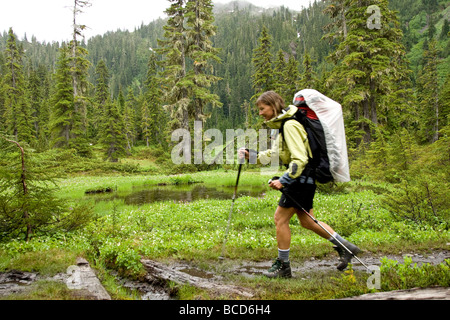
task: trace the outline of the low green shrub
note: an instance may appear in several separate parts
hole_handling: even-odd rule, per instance
[[[385,291],[407,289],[418,287],[424,287],[437,286],[450,287],[450,259],[447,259],[442,263],[438,265],[433,265],[426,263],[420,266],[416,263],[412,264],[412,258],[405,255],[403,264],[398,262],[399,261],[389,259],[385,257],[381,259],[381,265],[380,269],[381,275],[381,290]]]

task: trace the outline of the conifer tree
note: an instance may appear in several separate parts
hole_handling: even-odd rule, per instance
[[[445,19],[444,22],[439,38],[442,40],[447,39],[450,30],[449,25],[449,23],[447,19]]]
[[[306,51],[304,56],[303,63],[303,72],[301,78],[299,82],[299,87],[303,89],[305,88],[309,88],[316,89],[317,91],[318,81],[317,76],[314,70],[312,65],[313,61],[309,53],[307,52]]]
[[[11,27],[8,34],[7,46],[5,52],[5,73],[3,79],[3,89],[5,108],[5,114],[4,112],[6,132],[14,136],[19,141],[30,143],[34,137],[32,129],[31,109],[27,96],[26,84],[23,69],[22,60],[23,54],[17,44],[15,35]]]
[[[300,76],[298,68],[298,63],[294,56],[289,56],[281,50],[279,50],[277,55],[277,59],[275,62],[273,73],[273,87],[276,92],[282,96],[286,103],[286,104],[290,104],[293,98],[295,93],[299,90],[299,78]]]
[[[221,106],[218,96],[211,93],[210,86],[219,80],[213,73],[211,61],[217,62],[221,60],[217,57],[218,50],[214,48],[211,39],[215,34],[214,20],[212,10],[212,2],[208,0],[168,0],[173,4],[165,11],[169,18],[165,27],[164,40],[157,39],[160,46],[156,51],[164,57],[160,64],[164,68],[160,75],[164,80],[164,89],[167,106],[171,112],[171,127],[189,129],[189,119],[201,120],[205,119],[204,109],[206,105]]]
[[[124,131],[124,126],[123,119],[119,112],[119,109],[116,103],[114,103],[109,97],[105,104],[105,109],[103,115],[102,127],[100,139],[100,143],[104,146],[105,150],[105,161],[118,162],[119,158],[126,155],[126,137]]]
[[[164,57],[160,64],[163,69],[161,77],[164,81],[165,102],[170,110],[172,120],[170,124],[172,128],[180,128],[189,129],[189,107],[190,101],[188,84],[184,81],[187,73],[186,66],[186,55],[187,47],[186,30],[184,22],[185,8],[185,0],[169,0],[172,4],[165,12],[168,16],[167,24],[164,27],[164,40],[158,39],[158,43],[160,47],[156,51]]]
[[[162,136],[166,129],[166,123],[162,106],[162,98],[161,100],[162,92],[160,87],[161,85],[161,80],[158,76],[156,56],[152,53],[149,58],[148,64],[147,77],[145,82],[146,90],[144,96],[144,103],[142,106],[142,124],[141,126],[143,137],[148,147],[150,143],[160,144],[163,140]]]
[[[216,34],[216,27],[214,24],[214,18],[212,10],[213,6],[211,0],[188,0],[186,7],[186,26],[187,24],[186,37],[188,42],[187,51],[187,57],[193,61],[193,70],[188,72],[185,79],[189,81],[190,89],[193,116],[196,121],[204,121],[206,116],[204,112],[205,105],[209,104],[213,107],[221,107],[222,104],[216,94],[211,93],[210,88],[212,84],[220,80],[220,78],[213,75],[212,61],[220,62],[218,56],[219,50],[214,47],[211,38]]]
[[[439,62],[439,53],[437,47],[436,40],[432,39],[428,45],[428,49],[424,51],[424,65],[418,80],[418,84],[419,88],[418,93],[418,98],[420,102],[419,109],[420,119],[421,117],[420,126],[421,137],[426,141],[433,142],[437,141],[439,136],[439,113],[441,104],[439,100],[440,95],[437,69]]]
[[[390,106],[387,102],[383,104],[383,97],[387,97],[390,92],[396,91],[396,87],[399,78],[405,74],[404,65],[399,64],[399,57],[405,54],[402,42],[402,33],[398,26],[398,22],[394,12],[389,9],[387,0],[370,1],[366,0],[347,0],[345,1],[337,1],[341,6],[340,12],[344,13],[339,17],[345,19],[345,24],[340,23],[340,28],[346,29],[330,33],[340,41],[335,50],[329,57],[336,65],[327,82],[328,87],[334,89],[331,90],[332,96],[346,107],[350,107],[353,118],[364,132],[364,141],[368,142],[372,140],[373,127],[379,124],[380,115],[386,110],[380,110],[381,105]],[[377,5],[381,13],[380,29],[367,27],[367,22],[370,16],[367,12],[368,5]]]
[[[272,56],[271,52],[272,46],[272,39],[268,31],[267,27],[263,26],[258,42],[259,42],[259,46],[254,50],[252,59],[253,67],[252,81],[254,92],[252,99],[254,101],[263,93],[266,91],[273,90],[274,88],[273,84],[272,63]]]
[[[450,73],[448,73],[443,85],[442,86],[440,96],[440,100],[442,105],[441,108],[442,112],[439,114],[441,126],[442,128],[447,127],[447,132],[449,132],[450,126]]]
[[[33,131],[35,132],[35,136],[40,136],[40,125],[39,121],[40,115],[41,105],[43,101],[43,97],[42,93],[40,80],[35,69],[31,67],[29,71],[28,82],[27,87],[29,93],[30,103],[30,107],[32,123]]]
[[[91,133],[91,137],[96,137],[98,134],[100,124],[103,119],[103,112],[105,108],[106,101],[107,101],[110,95],[109,90],[109,77],[110,79],[109,71],[103,59],[102,58],[97,65],[95,73],[96,79],[95,93],[93,109],[92,115],[92,119],[90,119]]]
[[[48,100],[49,98],[50,83],[49,78],[49,73],[47,69],[44,65],[40,64],[37,69],[31,68],[29,72],[28,83],[29,99],[30,101],[33,130],[37,139],[38,140],[32,144],[42,151],[48,148],[48,144],[49,104]]]
[[[324,9],[324,13],[327,14],[332,18],[332,22],[325,26],[324,28],[327,32],[323,37],[323,39],[327,39],[331,45],[336,40],[341,41],[346,40],[348,32],[347,19],[346,15],[348,8],[347,0],[328,0],[328,6]]]
[[[427,16],[427,31],[428,39],[430,39],[431,40],[434,36],[437,30],[436,29],[433,14],[437,9],[439,6],[438,0],[422,0],[422,7],[425,12],[426,12]]]
[[[141,135],[140,121],[142,117],[141,114],[141,105],[138,101],[134,94],[133,88],[129,87],[127,89],[127,96],[126,94],[124,109],[128,109],[127,113],[130,117],[129,122],[124,122],[130,126],[131,133],[128,136],[131,145],[134,145],[135,142],[140,139]]]
[[[71,147],[75,148],[80,155],[88,156],[90,153],[87,140],[87,92],[89,84],[87,80],[88,71],[90,64],[86,57],[88,54],[88,50],[79,45],[77,36],[81,36],[83,30],[87,27],[84,25],[79,25],[76,18],[78,14],[82,13],[82,9],[91,5],[89,0],[74,0],[73,15],[73,38],[70,44],[70,59],[73,93],[74,112],[71,121],[70,143]]]
[[[86,224],[92,218],[92,209],[84,205],[69,208],[67,201],[57,195],[58,188],[54,180],[59,177],[58,172],[47,167],[43,170],[42,158],[30,149],[27,144],[14,141],[12,137],[0,134],[0,222],[0,240],[9,239],[17,239],[22,236],[25,241],[30,240],[34,234],[38,235],[45,233],[58,231],[63,232],[71,231]]]
[[[5,113],[6,109],[5,106],[5,98],[4,93],[5,95],[4,89],[3,78],[5,65],[5,61],[4,56],[2,51],[0,51],[0,131],[6,132],[5,119]]]
[[[152,132],[151,128],[154,123],[152,118],[152,114],[150,113],[148,103],[146,99],[145,98],[142,104],[142,109],[141,113],[142,117],[140,123],[142,133],[142,137],[145,142],[147,147],[149,147]]]
[[[123,94],[122,89],[123,88],[119,87],[118,97],[117,98],[119,107],[119,111],[122,113],[124,112],[125,102],[125,98]]]
[[[285,90],[286,81],[285,74],[287,68],[286,55],[284,51],[280,49],[277,54],[273,70],[273,86],[274,90],[285,98],[283,94]]]
[[[299,84],[300,74],[298,68],[298,62],[296,58],[291,55],[286,66],[285,73],[286,83],[284,91],[285,100],[287,105],[292,103],[294,95],[298,91],[303,88]]]
[[[124,131],[126,138],[127,143],[127,147],[126,148],[129,153],[134,144],[135,134],[134,126],[135,126],[134,118],[135,114],[134,115],[134,110],[126,100],[121,89],[119,91],[118,101],[119,105],[123,109]]]
[[[52,106],[49,126],[50,130],[51,147],[66,148],[69,146],[71,127],[71,119],[74,113],[73,89],[70,68],[69,53],[69,49],[67,46],[63,46],[60,50],[60,54],[58,58],[57,66],[55,76],[55,84],[54,93],[51,99],[51,104]]]

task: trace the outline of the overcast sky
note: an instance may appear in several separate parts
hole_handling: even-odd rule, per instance
[[[28,41],[34,35],[39,42],[65,41],[71,38],[72,28],[72,16],[73,0],[1,0],[0,9],[0,32],[8,31],[11,26],[15,34],[22,40],[26,33]],[[86,39],[96,35],[119,29],[132,31],[142,23],[147,24],[160,17],[165,18],[164,11],[170,6],[170,2],[166,0],[91,0],[91,7],[85,9],[78,17],[77,23],[86,25],[90,28],[84,32]],[[303,6],[309,6],[310,0],[245,0],[261,7],[285,6],[293,10],[300,10]],[[226,3],[231,0],[216,0],[213,2]]]

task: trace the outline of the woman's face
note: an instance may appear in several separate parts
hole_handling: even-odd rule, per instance
[[[258,104],[259,114],[261,116],[267,121],[271,120],[275,115],[272,107],[263,103]]]

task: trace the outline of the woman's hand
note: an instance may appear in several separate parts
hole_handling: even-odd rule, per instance
[[[244,148],[240,148],[238,152],[238,155],[240,159],[246,158],[244,159],[248,160],[249,158],[249,152]]]
[[[272,189],[279,190],[280,190],[284,187],[279,180],[272,180],[269,185]]]

